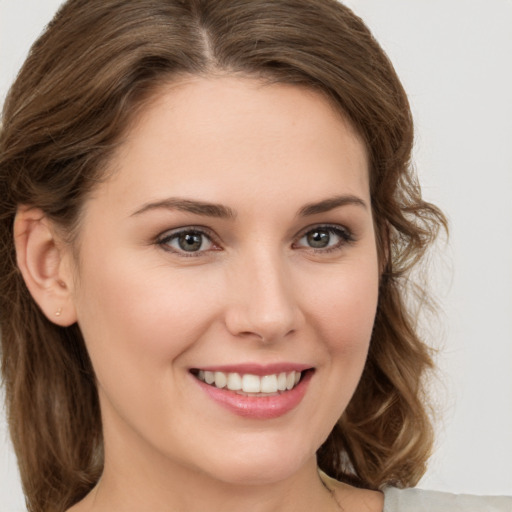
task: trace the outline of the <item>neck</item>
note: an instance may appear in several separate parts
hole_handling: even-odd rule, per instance
[[[146,509],[155,512],[174,512],[178,511],[197,512],[238,512],[245,509],[254,512],[297,512],[317,510],[338,512],[339,508],[333,495],[322,481],[318,472],[315,454],[304,460],[295,456],[281,460],[270,454],[266,458],[264,452],[259,460],[247,460],[242,449],[238,457],[232,453],[196,453],[191,457],[190,452],[195,447],[177,447],[174,453],[169,454],[154,446],[114,415],[104,424],[105,461],[103,475],[97,486],[77,507],[73,507],[70,512],[139,512]],[[263,462],[268,458],[268,466]],[[211,442],[216,443],[213,436]]]
[[[338,511],[339,506],[333,493],[321,480],[316,467],[316,461],[312,460],[298,471],[283,480],[261,484],[243,485],[220,481],[211,476],[185,468],[166,473],[146,472],[144,468],[132,466],[128,471],[125,466],[121,472],[105,466],[104,475],[92,493],[86,498],[89,508],[82,509],[98,512],[107,511],[139,512],[144,509],[154,512],[171,512],[185,510],[189,512],[238,512],[242,510],[251,510],[251,512],[304,512],[313,510]]]

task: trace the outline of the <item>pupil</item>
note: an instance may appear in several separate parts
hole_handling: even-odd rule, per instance
[[[179,245],[182,250],[190,252],[200,250],[202,243],[202,237],[200,234],[188,233],[180,236],[179,239]]]
[[[330,234],[326,231],[322,231],[319,230],[311,232],[308,236],[308,242],[311,247],[316,248],[322,248],[326,247],[329,243],[330,239]]]

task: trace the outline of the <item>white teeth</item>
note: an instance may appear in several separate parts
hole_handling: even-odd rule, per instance
[[[276,393],[278,389],[277,386],[277,376],[275,375],[269,375],[261,377],[261,392],[266,393]]]
[[[283,372],[279,374],[277,378],[277,387],[279,391],[283,391],[286,390],[286,374],[287,373]]]
[[[221,389],[226,387],[230,390],[235,391],[241,391],[245,393],[255,393],[274,394],[280,391],[292,390],[299,382],[301,377],[301,372],[295,371],[259,376],[251,374],[227,373],[218,371],[214,372],[211,371],[199,370],[197,374],[197,378],[202,381]]]
[[[294,386],[295,382],[295,372],[291,372],[287,374],[286,385],[287,390],[291,390]]]
[[[242,391],[249,393],[259,393],[261,390],[261,380],[258,376],[250,374],[245,374],[242,378]]]
[[[226,386],[227,382],[227,377],[225,373],[221,372],[215,372],[215,386],[218,388],[223,388]]]
[[[241,376],[237,373],[229,373],[228,376],[227,381],[227,385],[228,389],[235,391],[241,390],[242,388],[242,380]]]

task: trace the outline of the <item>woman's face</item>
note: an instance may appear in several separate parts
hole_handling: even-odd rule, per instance
[[[361,139],[320,94],[289,85],[263,85],[255,80],[227,78],[198,79],[168,86],[145,110],[112,161],[112,174],[85,203],[73,295],[77,317],[96,373],[105,436],[106,470],[132,467],[150,473],[152,468],[197,472],[225,482],[266,483],[285,478],[315,462],[315,453],[349,402],[364,366],[376,310],[379,274],[370,200],[367,156]]]

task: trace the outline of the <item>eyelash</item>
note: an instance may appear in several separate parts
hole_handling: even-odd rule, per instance
[[[216,249],[212,250],[221,250],[220,245],[216,243],[215,238],[211,232],[203,227],[189,226],[185,228],[179,228],[170,232],[166,232],[157,239],[156,243],[167,251],[176,254],[181,257],[199,257],[205,255],[203,254],[209,250],[191,251],[188,252],[182,249],[174,249],[169,246],[170,242],[175,240],[179,240],[180,235],[198,235],[203,237],[203,243],[206,238]]]
[[[203,227],[190,226],[185,228],[180,228],[163,234],[156,240],[156,244],[169,252],[176,254],[181,257],[199,257],[212,250],[217,251],[222,250],[211,232]],[[302,231],[293,244],[292,247],[296,248],[298,242],[310,234],[316,231],[318,232],[323,231],[336,236],[340,239],[334,246],[321,248],[303,246],[307,249],[317,254],[327,254],[341,249],[342,247],[355,241],[353,234],[347,228],[336,225],[317,225],[309,227]],[[195,251],[186,251],[182,249],[171,248],[170,243],[175,240],[179,240],[180,235],[199,235],[202,239],[202,246],[205,238],[215,249],[206,249]]]
[[[328,254],[342,249],[346,245],[355,242],[355,239],[352,233],[347,228],[337,225],[329,225],[324,224],[306,228],[298,238],[299,241],[311,233],[322,231],[329,233],[331,235],[336,235],[340,240],[334,245],[330,247],[320,248],[309,247],[307,248],[315,253]]]

